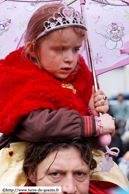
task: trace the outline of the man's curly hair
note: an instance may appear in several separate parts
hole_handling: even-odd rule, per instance
[[[73,147],[79,151],[81,155],[82,160],[89,166],[90,170],[93,170],[97,165],[96,161],[93,159],[93,155],[92,154],[90,145],[85,141],[87,140],[75,138],[70,142],[64,143],[43,142],[45,143],[28,143],[26,151],[25,158],[23,166],[23,169],[27,177],[28,177],[28,168],[32,168],[36,171],[37,168],[37,165],[42,161],[51,153],[54,151],[57,151],[54,160],[55,160],[56,157],[60,149],[64,148],[69,149],[67,148]],[[53,164],[53,161],[51,165],[50,166]],[[49,170],[50,167],[48,169]],[[35,171],[35,175],[36,173]]]

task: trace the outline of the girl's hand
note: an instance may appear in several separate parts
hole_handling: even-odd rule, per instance
[[[99,115],[99,111],[100,112],[103,114],[107,112],[109,108],[109,105],[108,100],[104,93],[101,89],[97,89],[99,90],[96,92],[95,91],[94,86],[92,86],[92,94],[91,98],[89,102],[89,107],[94,116],[98,116]]]
[[[102,133],[101,135],[110,134],[111,134],[112,138],[114,136],[115,132],[115,123],[113,119],[113,117],[108,114],[102,114],[104,115],[100,116],[101,122],[103,126]],[[96,129],[98,129],[97,122],[96,124]]]

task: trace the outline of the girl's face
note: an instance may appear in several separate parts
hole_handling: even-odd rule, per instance
[[[55,77],[59,79],[65,79],[72,73],[75,68],[77,64],[79,48],[82,46],[82,43],[84,39],[85,38],[80,36],[74,32],[73,28],[65,28],[67,29],[63,29],[61,35],[59,30],[50,33],[47,37],[43,38],[43,40],[40,44],[40,46],[39,51],[40,49],[39,55],[39,59],[41,67],[47,71],[50,74]]]
[[[60,149],[57,155],[56,154],[57,152],[58,151],[54,151],[46,157],[43,161],[38,164],[37,169],[37,180],[35,180],[35,172],[34,174],[32,173],[30,178],[38,187],[41,186],[61,186],[62,191],[61,194],[88,194],[89,186],[90,171],[89,167],[83,160],[79,151],[73,147],[67,148],[69,149],[64,148]],[[56,155],[56,159],[55,156],[55,154]]]

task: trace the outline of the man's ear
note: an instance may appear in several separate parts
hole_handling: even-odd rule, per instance
[[[36,182],[36,177],[35,174],[36,176],[35,169],[31,167],[30,168],[29,166],[28,173],[28,177],[31,182],[35,184]]]
[[[28,42],[26,46],[28,54],[33,58],[36,58],[35,48],[35,44],[31,42]]]

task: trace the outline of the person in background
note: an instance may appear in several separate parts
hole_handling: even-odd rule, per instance
[[[128,179],[129,181],[129,152],[128,150],[120,160],[119,164],[118,165],[121,170],[123,173]]]
[[[125,127],[125,131],[129,131],[129,117],[128,117]]]
[[[124,97],[123,94],[119,94],[117,98],[117,104],[112,107],[112,111],[114,116],[116,120],[116,123],[118,123],[118,127],[120,128],[121,132],[121,137],[125,131],[125,126],[128,116],[129,112],[127,104],[125,100],[124,101]]]

